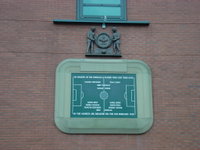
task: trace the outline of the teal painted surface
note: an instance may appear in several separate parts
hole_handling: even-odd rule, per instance
[[[99,74],[95,73],[72,73],[72,78],[71,82],[72,82],[71,88],[72,93],[71,102],[71,117],[74,118],[131,118],[136,118],[137,114],[136,101],[137,101],[136,90],[136,74],[115,74],[103,73]]]
[[[92,4],[120,4],[120,0],[83,0],[83,3]]]
[[[86,16],[109,16],[107,17],[112,16],[116,16],[120,17],[121,15],[121,8],[119,7],[99,7],[95,6],[97,7],[93,6],[84,6],[83,9],[83,15]]]
[[[125,24],[130,25],[148,25],[151,23],[148,21],[112,21],[114,20],[110,21],[112,20],[108,21],[99,21],[95,20],[97,21],[87,20],[66,20],[60,19],[56,19],[52,21],[56,24],[57,24],[61,23],[60,24],[64,23],[68,24],[72,23],[83,24],[90,24],[88,23],[94,24],[98,23],[103,24],[101,23],[112,24],[120,24],[124,25],[122,24],[127,25]]]
[[[147,64],[142,61],[136,60],[127,60],[119,59],[121,60],[109,59],[66,59],[60,63],[57,67],[56,71],[55,94],[55,123],[58,129],[65,133],[76,134],[126,134],[139,134],[147,132],[152,126],[153,122],[153,113],[152,90],[151,71]],[[106,75],[115,74],[126,74],[135,75],[136,82],[137,86],[136,90],[137,104],[136,102],[137,112],[137,118],[124,118],[116,117],[118,118],[108,117],[110,118],[102,117],[101,118],[95,117],[94,118],[88,117],[80,118],[71,116],[72,96],[73,98],[71,87],[72,89],[72,75],[77,73],[86,74],[108,74]],[[100,96],[105,98],[108,96],[105,92]]]

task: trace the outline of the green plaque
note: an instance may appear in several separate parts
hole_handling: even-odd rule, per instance
[[[119,74],[83,73],[72,73],[72,83],[71,87],[72,91],[71,108],[71,117],[74,118],[136,118],[137,116],[136,99],[137,101],[136,90],[136,74]]]

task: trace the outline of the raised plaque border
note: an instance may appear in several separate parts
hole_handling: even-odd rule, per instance
[[[151,71],[148,65],[142,61],[138,60],[127,60],[119,59],[121,60],[105,59],[107,60],[99,59],[66,59],[60,63],[57,67],[56,71],[55,94],[55,112],[54,117],[55,123],[59,130],[65,133],[76,134],[140,134],[144,133],[149,130],[152,126],[153,122],[153,115],[152,92],[152,82]],[[136,82],[137,84],[137,118],[70,118],[71,106],[71,74],[73,73],[117,73],[115,74],[121,73],[132,74],[136,74],[137,78]]]

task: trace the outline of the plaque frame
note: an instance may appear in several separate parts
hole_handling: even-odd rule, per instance
[[[118,60],[110,59],[102,60],[104,59],[65,59],[58,65],[56,70],[55,93],[55,110],[54,117],[55,123],[58,129],[64,133],[75,134],[141,134],[146,132],[152,127],[153,123],[153,113],[152,90],[152,79],[150,67],[142,61],[138,60],[126,60],[122,59]],[[105,73],[122,74],[136,74],[137,90],[137,118],[75,118],[71,117],[71,73]]]

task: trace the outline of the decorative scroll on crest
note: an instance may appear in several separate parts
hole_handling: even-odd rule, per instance
[[[93,27],[88,31],[87,36],[87,45],[86,56],[106,56],[121,57],[120,42],[120,34],[114,26],[112,29],[112,34],[111,36],[107,33],[104,32],[97,35],[95,34],[96,28]]]

